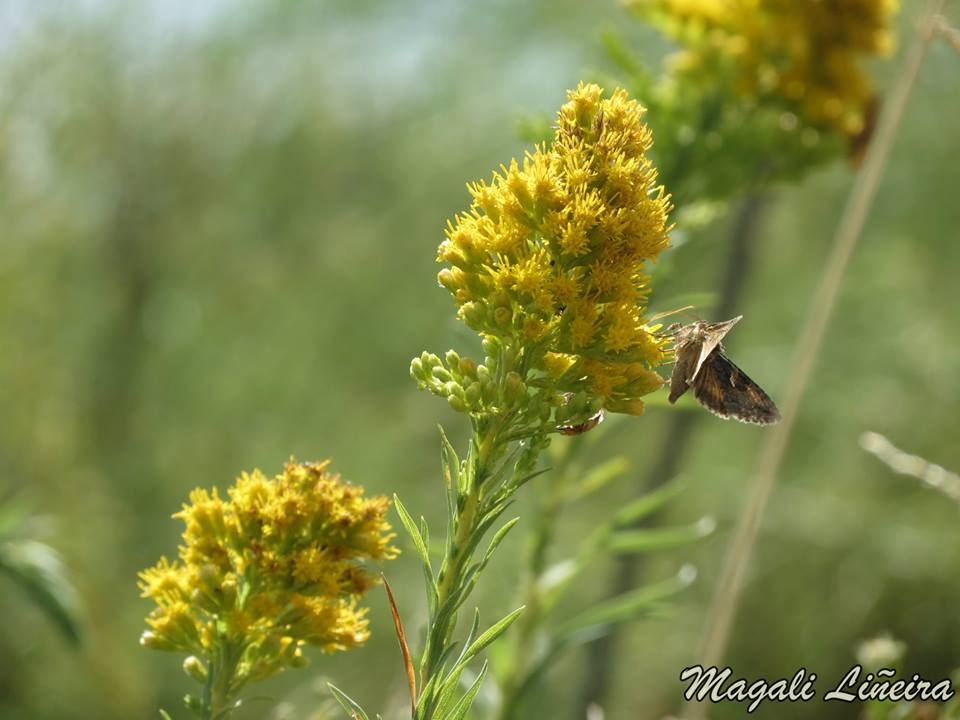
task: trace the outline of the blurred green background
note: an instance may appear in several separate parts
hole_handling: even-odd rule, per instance
[[[400,493],[408,507],[442,528],[437,421],[462,445],[466,422],[408,379],[408,360],[425,349],[474,351],[476,341],[454,320],[451,300],[436,284],[435,250],[447,218],[469,203],[464,185],[523,152],[517,119],[555,112],[577,80],[611,69],[598,37],[612,27],[655,65],[666,50],[664,42],[613,2],[258,2],[40,2],[5,0],[0,15],[0,498],[14,498],[44,519],[42,539],[61,551],[85,606],[85,641],[73,650],[15,585],[0,577],[0,719],[148,718],[162,705],[175,714],[189,684],[175,655],[145,651],[137,643],[150,603],[138,598],[135,572],[174,552],[181,526],[170,518],[194,486],[226,486],[243,469],[279,470],[285,458],[334,458],[334,468],[372,493]],[[859,433],[871,429],[947,468],[960,469],[960,307],[958,301],[960,56],[939,42],[928,58],[839,303],[766,518],[728,658],[739,675],[771,678],[812,668],[822,693],[852,665],[857,642],[886,629],[910,645],[905,668],[938,679],[960,665],[960,539],[956,506],[912,480],[896,477],[856,445]],[[719,532],[696,547],[661,556],[647,568],[653,580],[690,561],[701,573],[670,616],[624,629],[608,719],[660,718],[679,703],[679,670],[693,660],[705,610],[764,430],[704,416],[682,469],[690,489],[669,510],[674,522],[715,516]],[[781,396],[793,347],[853,176],[840,162],[794,186],[778,188],[761,220],[759,252],[740,311],[747,317],[728,340],[733,356],[775,398]],[[327,695],[320,675],[328,675],[370,709],[404,702],[402,669],[385,601],[378,590],[370,596],[373,637],[367,646],[272,680],[259,690],[283,704],[253,703],[243,717],[308,717]],[[636,489],[674,410],[655,406],[596,445],[597,457],[628,453],[634,477],[575,508],[563,520],[557,559]],[[666,257],[654,304],[716,287],[732,215],[693,233]],[[574,652],[552,671],[536,717],[571,717],[585,657]],[[387,569],[412,636],[425,616],[419,567],[409,551]],[[512,607],[517,551],[497,557],[477,598],[488,622]],[[818,703],[789,706],[789,717],[853,718],[859,707]],[[597,566],[569,604],[581,607],[600,598],[610,567]],[[921,3],[907,0],[899,18],[904,31],[913,28]],[[715,718],[742,718],[742,705],[720,705]],[[874,67],[882,87],[893,73],[895,61]],[[767,703],[755,716],[781,717],[785,708]]]

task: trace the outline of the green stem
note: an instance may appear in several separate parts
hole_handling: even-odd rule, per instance
[[[467,597],[465,587],[466,575],[477,544],[475,536],[482,518],[486,496],[484,482],[491,474],[495,464],[500,457],[505,437],[509,432],[510,418],[504,417],[488,425],[474,425],[472,448],[466,467],[460,469],[460,474],[467,473],[466,477],[462,476],[456,480],[467,488],[466,494],[457,500],[457,514],[452,523],[452,535],[448,537],[445,558],[438,577],[436,611],[430,622],[426,646],[421,664],[420,681],[423,688],[441,669],[440,665],[446,650],[451,644],[458,617],[458,609]],[[418,704],[416,717],[420,720],[431,720],[435,708],[430,700]]]
[[[224,640],[214,661],[211,665],[209,678],[204,691],[203,714],[204,720],[227,720],[232,712],[235,692],[238,688],[234,687],[234,681],[238,664],[242,653],[230,641]]]
[[[508,720],[519,717],[525,688],[529,687],[528,680],[535,651],[537,633],[549,609],[544,602],[542,587],[542,578],[547,566],[547,552],[553,541],[560,515],[566,503],[566,491],[571,475],[571,461],[577,448],[583,444],[574,438],[567,442],[555,468],[556,476],[549,485],[547,492],[543,495],[536,515],[536,524],[532,532],[521,593],[524,612],[517,621],[512,650],[508,655],[510,664],[505,673],[501,693],[502,699],[496,715],[497,720]]]

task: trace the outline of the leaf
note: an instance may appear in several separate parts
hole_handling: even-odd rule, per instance
[[[632,501],[618,511],[614,517],[613,524],[620,527],[630,525],[654,513],[683,492],[685,488],[682,482],[677,479],[664,484],[658,488]]]
[[[447,437],[442,426],[438,426],[441,438],[441,465],[448,507],[448,518],[455,517],[460,494],[461,476],[461,463],[454,448]]]
[[[341,706],[353,720],[369,720],[368,716],[359,704],[357,703],[345,693],[331,683],[328,682],[327,684],[332,694]]]
[[[566,559],[553,564],[544,570],[539,577],[538,582],[543,592],[548,593],[558,587],[562,586],[571,580],[582,567],[579,563],[572,559]]]
[[[406,672],[411,706],[411,716],[415,715],[417,694],[416,687],[416,673],[400,616],[392,590],[384,574],[381,571],[381,576],[387,595]]]
[[[46,544],[31,539],[17,539],[0,543],[0,571],[5,573],[22,587],[31,598],[50,618],[69,642],[76,646],[80,644],[82,638],[81,617],[81,601],[75,589],[67,578],[65,568],[58,552]]]
[[[565,623],[558,629],[556,636],[561,643],[570,641],[574,635],[635,619],[662,609],[665,601],[690,585],[696,577],[695,569],[691,566],[684,566],[676,576],[668,580],[624,593],[589,609]]]
[[[394,504],[401,522],[411,539],[422,566],[427,591],[429,607],[431,615],[435,611],[438,593],[438,589],[435,576],[430,562],[428,548],[423,536],[414,521],[397,495],[393,494]],[[421,517],[421,525],[426,528],[426,521]]]
[[[496,533],[491,540],[480,564],[480,571],[486,566],[499,545],[513,527],[519,522],[520,518],[516,517],[506,522]]]
[[[610,536],[606,545],[613,554],[637,554],[672,549],[693,543],[712,533],[716,525],[714,519],[708,516],[691,525],[665,528],[626,530],[617,532]]]
[[[393,497],[395,507],[402,523],[408,534],[412,540],[416,551],[421,561],[427,569],[431,569],[427,546],[419,528],[408,512],[398,496],[395,493]]]
[[[172,720],[171,716],[164,710],[163,709],[159,709],[159,713],[161,717],[164,720]]]
[[[487,672],[488,665],[485,661],[477,677],[470,687],[453,708],[449,715],[445,716],[442,720],[462,720],[466,715],[472,705],[485,677]]]
[[[481,634],[465,651],[451,673],[452,674],[466,665],[475,656],[507,630],[511,624],[515,621],[524,610],[526,606],[521,606],[504,617]]]
[[[527,483],[539,476],[543,475],[552,471],[552,468],[543,468],[513,478],[512,482],[507,486],[509,489],[509,493],[511,494]]]
[[[479,609],[475,608],[473,621],[472,622],[471,627],[464,641],[463,648],[454,665],[460,665],[467,650],[472,644],[479,628],[480,618]]]
[[[617,456],[591,469],[576,486],[571,494],[571,502],[589,495],[606,486],[611,480],[625,473],[629,466],[629,460],[623,456]]]

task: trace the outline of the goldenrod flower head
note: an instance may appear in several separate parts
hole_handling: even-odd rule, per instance
[[[715,83],[717,71],[732,70],[734,90],[744,96],[761,100],[774,99],[783,103],[809,125],[852,138],[863,131],[876,92],[859,64],[864,57],[888,54],[893,47],[892,18],[897,9],[897,0],[624,0],[630,6],[640,9],[686,48],[677,59],[676,69],[700,75],[705,82]]]
[[[258,470],[241,475],[223,500],[216,491],[194,490],[182,510],[174,515],[186,524],[177,562],[161,558],[157,565],[140,573],[141,594],[158,605],[146,620],[150,628],[140,641],[148,647],[190,653],[194,659],[185,666],[193,678],[207,672],[196,667],[199,658],[209,660],[228,647],[239,658],[235,679],[240,683],[270,675],[286,667],[302,664],[302,645],[311,644],[326,652],[348,649],[364,642],[368,636],[365,612],[356,602],[376,580],[361,563],[394,558],[389,524],[384,519],[390,502],[384,497],[365,498],[361,488],[348,484],[326,470],[330,462],[300,463],[289,461],[281,474],[268,478]]]
[[[641,413],[640,396],[660,387],[662,379],[652,370],[664,360],[664,342],[643,316],[650,283],[645,268],[668,246],[668,215],[672,205],[647,154],[653,139],[643,119],[645,109],[619,88],[607,99],[598,85],[580,83],[560,110],[554,140],[495,172],[490,181],[468,184],[473,200],[470,209],[449,223],[437,259],[447,266],[439,273],[439,282],[451,292],[459,308],[458,316],[485,339],[485,350],[499,352],[517,374],[509,397],[489,397],[480,368],[491,370],[488,363],[478,366],[472,360],[464,373],[463,360],[443,368],[428,354],[414,361],[413,373],[424,386],[446,397],[457,410],[480,413],[489,402],[521,401],[534,387],[546,391],[554,400],[572,393],[585,393],[589,404],[617,412]]]

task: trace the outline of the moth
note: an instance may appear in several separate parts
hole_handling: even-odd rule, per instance
[[[560,434],[570,436],[582,434],[594,428],[604,420],[604,411],[601,409],[591,417],[580,423],[559,425],[557,429]]]
[[[733,418],[742,422],[766,425],[779,422],[780,415],[776,405],[766,393],[724,354],[722,340],[743,316],[739,316],[723,322],[711,323],[700,321],[685,325],[677,323],[671,324],[666,331],[674,337],[675,363],[671,379],[668,401],[672,404],[691,387],[698,402],[715,414],[725,419]]]

